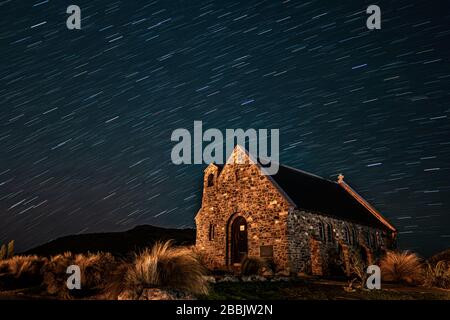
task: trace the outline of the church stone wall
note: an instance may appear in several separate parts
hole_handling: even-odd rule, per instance
[[[217,166],[211,165],[205,170],[202,206],[195,219],[197,228],[196,247],[207,266],[213,269],[223,269],[229,267],[231,246],[230,229],[233,220],[238,216],[243,216],[247,221],[248,257],[260,257],[262,249],[266,253],[272,251],[275,264],[281,269],[286,269],[288,265],[287,215],[290,205],[266,176],[261,175],[256,165],[227,164],[220,174]],[[210,228],[214,229],[213,239],[210,239]]]
[[[361,255],[367,264],[372,264],[377,256],[387,248],[389,241],[381,231],[377,229],[341,220],[331,217],[302,210],[293,210],[289,215],[287,220],[288,228],[289,256],[289,271],[296,273],[305,273],[321,275],[330,273],[331,265],[336,260],[342,261],[342,268],[345,273],[349,273],[350,254],[352,251]],[[330,235],[328,228],[332,228]]]

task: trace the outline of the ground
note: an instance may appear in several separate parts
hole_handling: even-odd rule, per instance
[[[249,299],[278,300],[278,299],[289,300],[450,300],[450,290],[446,290],[435,288],[431,289],[419,287],[410,287],[394,285],[382,285],[382,290],[366,290],[356,289],[355,292],[347,292],[343,289],[347,282],[326,280],[309,280],[297,279],[297,280],[274,282],[267,281],[263,282],[250,282],[246,283],[238,282],[222,282],[213,284],[212,289],[209,295],[201,298],[214,300],[219,299],[230,299],[245,300]]]
[[[309,279],[297,279],[293,280],[272,282],[273,281],[253,282],[220,282],[211,285],[210,293],[206,296],[199,296],[198,299],[213,300],[296,300],[450,300],[450,290],[431,288],[413,287],[383,284],[381,290],[365,290],[357,289],[353,292],[346,292],[343,288],[348,284],[342,281]],[[0,292],[0,300],[18,300],[23,299],[27,300],[56,299],[52,297],[40,296],[38,288],[30,288],[32,289],[17,290],[6,292]],[[89,299],[95,299],[94,296]]]

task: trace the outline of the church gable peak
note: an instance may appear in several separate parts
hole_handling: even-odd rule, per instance
[[[226,164],[257,164],[257,160],[255,156],[249,153],[245,148],[238,144],[237,144],[228,158],[226,162]]]

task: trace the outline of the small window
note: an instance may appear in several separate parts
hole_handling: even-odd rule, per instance
[[[331,224],[327,224],[327,241],[333,243],[335,242],[334,234],[332,225]]]
[[[344,229],[343,235],[344,241],[348,244],[352,244],[350,232],[348,228],[348,227],[345,226]]]
[[[208,175],[207,183],[207,187],[210,187],[214,185],[214,173],[213,175],[212,173]]]
[[[214,224],[210,224],[209,229],[209,239],[210,241],[214,240],[215,236],[215,226]]]
[[[325,236],[324,225],[321,221],[319,224],[319,239],[323,241],[325,240]]]

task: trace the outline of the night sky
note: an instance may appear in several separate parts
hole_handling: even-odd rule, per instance
[[[450,247],[450,11],[443,1],[250,1],[120,1],[0,0],[0,244],[15,238],[17,251],[24,250],[63,235],[91,232],[126,230],[143,223],[167,227],[194,227],[194,215],[200,206],[203,165],[175,165],[171,163],[171,131],[181,127],[193,131],[193,120],[202,120],[205,128],[271,128],[280,130],[280,162],[332,179],[342,171],[346,181],[398,227],[401,248],[414,250],[425,256]],[[369,4],[380,5],[382,13],[382,30],[370,31],[366,28],[366,9]],[[71,3],[81,6],[82,30],[69,31],[66,27],[66,9]]]

